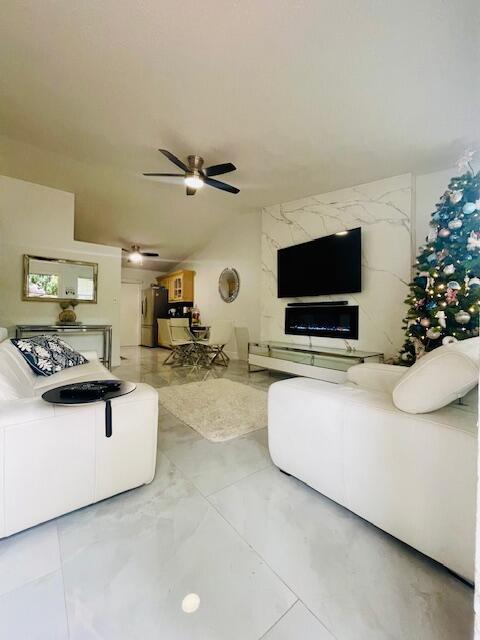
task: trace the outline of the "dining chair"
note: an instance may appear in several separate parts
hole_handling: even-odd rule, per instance
[[[225,347],[232,337],[234,327],[233,322],[227,321],[214,320],[211,324],[208,339],[201,341],[208,348],[211,358],[211,364],[218,364],[227,367],[230,359],[224,350]]]
[[[188,319],[182,318],[171,318],[168,323],[168,328],[170,340],[170,344],[172,351],[166,359],[163,364],[170,364],[173,366],[182,366],[187,363],[187,361],[192,353],[195,341],[193,340],[188,327]]]

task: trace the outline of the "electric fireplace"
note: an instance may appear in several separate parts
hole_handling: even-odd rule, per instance
[[[358,306],[334,305],[324,305],[313,305],[291,306],[287,307],[285,311],[285,334],[312,336],[310,337],[324,337],[350,339],[358,339]]]

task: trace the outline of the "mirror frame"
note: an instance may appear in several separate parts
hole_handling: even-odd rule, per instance
[[[218,288],[219,294],[222,300],[226,303],[231,303],[236,300],[239,294],[240,286],[240,277],[238,272],[236,268],[230,267],[226,267],[228,268],[223,269],[219,276],[218,283]],[[223,275],[227,273],[233,273],[236,279],[236,287],[234,292],[231,297],[225,298],[222,293],[221,286],[221,280]]]
[[[22,300],[28,302],[33,301],[37,301],[54,303],[69,302],[74,301],[80,304],[93,304],[97,303],[98,269],[98,264],[90,262],[56,258],[24,254],[23,259],[23,285]],[[93,300],[77,300],[71,297],[67,298],[63,298],[36,296],[28,296],[28,280],[30,260],[35,260],[49,261],[53,263],[72,264],[83,266],[89,266],[93,268],[94,296]]]

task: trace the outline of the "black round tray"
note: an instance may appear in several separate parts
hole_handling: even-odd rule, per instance
[[[112,433],[112,418],[111,399],[125,395],[135,390],[136,386],[134,383],[126,381],[111,379],[113,380],[101,380],[80,382],[68,384],[51,389],[42,394],[42,399],[50,403],[65,405],[72,405],[90,403],[102,401],[106,403],[105,415],[106,419],[106,437],[111,437]]]

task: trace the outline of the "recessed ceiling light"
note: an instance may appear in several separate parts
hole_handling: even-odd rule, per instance
[[[200,597],[195,593],[191,593],[186,595],[182,601],[182,610],[186,613],[194,613],[199,608],[200,604]]]

